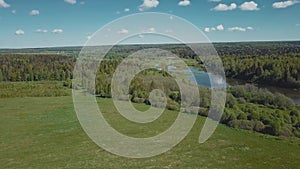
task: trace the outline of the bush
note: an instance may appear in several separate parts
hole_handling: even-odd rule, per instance
[[[168,102],[166,106],[168,108],[166,109],[173,110],[179,110],[180,106],[180,104],[172,100],[168,99],[168,101],[166,102]]]
[[[253,121],[243,120],[232,120],[234,121],[230,121],[229,124],[230,127],[243,129],[248,130],[253,130],[253,129],[255,125]]]
[[[169,96],[171,99],[177,102],[180,102],[181,98],[180,92],[176,91],[174,91],[170,93]]]
[[[267,134],[269,134],[273,135],[278,136],[280,131],[281,127],[279,122],[276,122],[272,121],[268,126],[267,124],[263,132]]]
[[[265,127],[265,125],[260,121],[254,121],[254,126],[253,130],[258,132],[262,132]]]
[[[221,121],[221,122],[226,124],[231,121],[236,120],[236,116],[234,112],[234,111],[227,109],[226,108],[222,116]]]
[[[292,110],[290,113],[290,116],[293,116],[300,117],[299,114],[300,113],[296,110]]]
[[[134,99],[133,97],[131,101],[135,103],[144,103],[145,101],[145,99],[143,98],[134,97]]]
[[[237,102],[233,95],[231,94],[227,94],[226,105],[226,107],[231,108],[235,107],[234,106],[235,104],[236,106]]]
[[[281,136],[290,137],[294,135],[292,131],[292,127],[285,126],[281,128],[279,132],[280,137]]]
[[[243,112],[238,110],[237,113],[237,119],[240,120],[247,120],[247,115]]]
[[[208,116],[208,110],[209,109],[205,108],[200,107],[198,111],[198,115],[200,115],[206,117]]]

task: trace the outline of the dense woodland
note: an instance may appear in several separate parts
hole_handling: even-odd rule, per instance
[[[20,93],[25,93],[19,96],[39,96],[39,93],[29,93],[35,87],[42,91],[40,96],[52,96],[67,95],[71,93],[62,91],[67,87],[73,87],[71,83],[73,67],[75,63],[79,48],[53,48],[51,49],[31,49],[9,50],[0,50],[0,82],[6,82],[8,83],[1,83],[0,97],[10,97],[17,88]],[[223,61],[226,75],[227,77],[240,79],[250,83],[266,83],[279,85],[288,88],[293,88],[300,89],[300,42],[283,42],[271,43],[242,43],[214,44]],[[300,112],[292,100],[281,94],[276,93],[272,93],[265,89],[260,89],[252,85],[245,85],[241,86],[233,86],[228,89],[226,108],[221,122],[232,127],[245,129],[273,135],[292,136],[300,137]],[[133,102],[150,104],[148,98],[150,92],[154,89],[160,89],[164,91],[167,96],[167,108],[173,110],[179,110],[181,98],[179,90],[173,78],[164,71],[154,70],[142,71],[131,83],[130,90],[130,98]],[[154,45],[147,46],[135,45],[130,46],[119,46],[114,48],[108,53],[106,58],[99,67],[96,78],[96,89],[95,94],[100,97],[111,97],[111,78],[116,68],[123,58],[141,49],[149,47],[159,47]],[[197,59],[195,54],[184,45],[162,45],[160,48],[166,49],[179,56],[186,59],[191,65],[199,68],[203,68],[201,61]],[[200,115],[206,116],[210,105],[210,89],[199,87],[201,95]],[[56,87],[51,87],[51,83],[47,83],[47,81],[60,81],[61,83],[52,84]],[[43,84],[46,85],[45,90],[41,89]],[[21,85],[9,82],[20,82]],[[38,85],[30,82],[39,82]],[[189,109],[185,111],[189,114]],[[55,92],[56,88],[59,92]]]

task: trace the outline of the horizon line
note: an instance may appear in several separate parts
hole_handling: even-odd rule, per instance
[[[300,39],[295,39],[290,40],[258,40],[240,41],[223,41],[205,42],[198,42],[199,43],[208,44],[212,44],[231,43],[255,43],[274,42],[300,42]],[[63,45],[61,46],[48,46],[30,47],[0,47],[0,50],[14,50],[31,49],[38,49],[57,48],[63,48],[82,47],[86,47],[83,45]],[[139,43],[141,44],[135,43],[129,43],[125,44],[118,44],[113,46],[124,46],[129,45],[127,46],[136,45],[181,45],[184,43]],[[197,44],[197,42],[195,42],[193,43],[189,43],[192,44]],[[109,46],[109,44],[107,45],[100,45],[103,46]]]

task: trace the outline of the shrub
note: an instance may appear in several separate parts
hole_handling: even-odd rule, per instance
[[[254,121],[254,126],[253,130],[258,132],[262,132],[265,127],[265,125],[260,121]]]
[[[200,107],[198,111],[198,113],[199,115],[207,117],[208,115],[208,110],[209,109],[205,108]]]
[[[294,135],[292,131],[292,127],[286,126],[285,126],[281,128],[279,132],[279,135],[287,137],[290,137]]]
[[[221,121],[221,122],[226,124],[231,121],[236,120],[236,116],[234,112],[232,110],[226,109],[225,110],[222,116]]]
[[[144,103],[145,101],[145,99],[143,98],[134,97],[134,99],[133,97],[131,101],[135,103]]]
[[[243,120],[232,120],[234,121],[230,121],[229,124],[230,127],[243,129],[248,130],[253,130],[254,126],[255,125],[253,121]]]

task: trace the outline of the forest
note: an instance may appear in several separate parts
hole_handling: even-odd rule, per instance
[[[271,135],[288,137],[293,136],[300,137],[300,112],[298,108],[291,99],[282,94],[277,93],[273,93],[267,90],[256,87],[255,84],[275,84],[282,87],[295,89],[296,91],[300,90],[300,42],[255,42],[251,43],[220,43],[214,44],[217,51],[222,58],[227,78],[232,78],[241,80],[251,84],[232,86],[228,87],[228,92],[225,111],[222,118],[221,122],[231,127],[254,131]],[[80,47],[74,47],[72,48],[60,48],[0,50],[0,83],[0,97],[15,97],[14,89],[19,89],[19,97],[32,96],[38,96],[40,95],[29,91],[35,88],[42,92],[40,96],[49,96],[70,95],[70,92],[61,92],[72,87],[73,70],[76,59],[80,51]],[[161,48],[172,52],[185,60],[190,66],[205,70],[202,62],[197,57],[186,45],[144,45],[116,46],[107,54],[106,58],[99,67],[96,77],[96,90],[92,91],[96,96],[106,98],[111,97],[111,78],[117,66],[121,63],[122,59],[139,50],[145,48]],[[179,110],[181,101],[179,89],[174,80],[170,75],[162,70],[151,69],[142,72],[135,77],[130,86],[130,98],[132,102],[139,103],[150,104],[148,98],[150,92],[154,89],[160,89],[165,92],[167,99],[167,108],[171,110]],[[198,114],[202,116],[207,116],[208,111],[210,104],[210,89],[198,86],[201,94],[201,102]],[[185,110],[187,114],[191,110]],[[42,89],[44,84],[46,89]],[[54,83],[47,83],[51,81]]]

